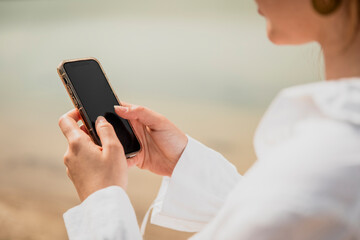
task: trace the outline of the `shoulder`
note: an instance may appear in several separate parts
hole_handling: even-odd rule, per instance
[[[319,156],[330,157],[329,155],[336,157],[344,157],[348,155],[359,155],[358,158],[360,162],[360,125],[353,124],[346,121],[338,120],[323,116],[319,116],[313,115],[303,119],[294,124],[291,129],[292,133],[288,142],[284,145],[289,145],[295,152],[307,150],[308,154],[315,154]]]
[[[266,157],[269,151],[281,145],[290,143],[296,141],[304,141],[296,148],[307,147],[321,147],[334,144],[338,147],[330,150],[340,150],[340,147],[348,148],[359,142],[360,134],[360,78],[335,81],[321,82],[292,87],[282,90],[267,111],[258,128],[255,137],[255,145],[256,151],[260,158]],[[356,145],[355,150],[359,147]]]
[[[359,206],[360,200],[360,121],[358,121],[360,114],[360,89],[359,80],[341,83],[319,84],[286,90],[281,92],[264,117],[257,132],[256,147],[259,160],[245,175],[241,188],[251,187],[248,191],[256,195],[258,199],[265,199],[273,204],[282,205],[278,208],[271,208],[272,216],[281,218],[287,214],[303,219],[326,217],[322,220],[331,219],[341,222],[345,226],[358,225],[360,220]]]
[[[289,208],[279,212],[279,218],[283,214],[292,213],[305,218],[310,217],[325,216],[343,221],[347,224],[356,219],[358,225],[360,214],[356,212],[360,205],[360,126],[346,122],[324,117],[311,116],[294,124],[291,130],[291,137],[274,147],[259,161],[253,167],[245,176],[252,186],[267,191],[258,193],[271,201],[280,203]]]
[[[311,179],[313,185],[317,183],[327,185],[331,182],[333,185],[329,187],[336,190],[342,183],[346,186],[353,186],[360,194],[360,126],[351,124],[346,122],[323,117],[316,117],[312,116],[298,122],[292,126],[290,136],[288,139],[275,147],[265,156],[263,160],[278,172],[286,175],[290,172],[296,181],[302,181],[303,178]]]
[[[257,153],[260,160],[250,172],[257,172],[271,176],[270,181],[281,181],[278,183],[287,185],[286,180],[297,186],[304,186],[305,181],[308,185],[304,188],[318,187],[318,189],[326,189],[325,193],[334,194],[334,197],[341,198],[339,191],[345,191],[350,185],[353,190],[352,196],[360,193],[360,123],[356,122],[360,114],[360,79],[351,79],[341,82],[317,83],[288,89],[281,92],[264,117],[259,127],[255,141]]]
[[[259,201],[257,205],[260,212],[268,212],[269,222],[277,222],[287,218],[287,224],[306,225],[311,222],[315,224],[328,224],[327,230],[333,227],[356,230],[360,221],[360,133],[359,128],[345,122],[313,117],[298,123],[291,138],[270,151],[246,173],[240,188],[247,188],[248,197]],[[239,198],[241,192],[239,188]]]

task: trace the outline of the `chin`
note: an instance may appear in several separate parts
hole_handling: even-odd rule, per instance
[[[282,38],[280,33],[279,35],[279,32],[273,29],[269,23],[267,26],[267,35],[269,40],[276,45],[282,45],[289,44],[288,42],[287,44],[285,40],[284,42],[283,36]]]
[[[299,36],[300,37],[290,37],[292,36],[283,31],[276,30],[270,26],[268,24],[267,33],[268,38],[273,44],[278,45],[298,45],[303,44],[308,42],[310,41],[306,41]]]
[[[267,35],[270,41],[276,45],[301,45],[307,43],[314,42],[315,40],[305,32],[301,32],[297,30],[295,31],[292,29],[280,28],[276,28],[269,22],[268,22],[266,27],[267,33]]]

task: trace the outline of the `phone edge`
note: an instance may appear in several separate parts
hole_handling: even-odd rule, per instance
[[[63,66],[65,62],[69,62],[71,61],[63,60],[57,68],[57,71],[60,78],[72,102],[74,106],[78,111],[80,115],[82,121],[85,126],[90,134],[90,135],[94,142],[100,146],[101,146],[101,142],[100,141],[94,132],[94,130],[91,126],[91,123],[86,111],[83,107],[81,102],[75,90],[72,85],[72,84],[67,75]],[[70,84],[71,85],[67,85],[64,79],[65,76]],[[68,87],[70,87],[70,91]]]
[[[110,87],[116,99],[120,106],[121,106],[121,102],[118,97],[111,84],[109,80],[108,79],[107,75],[98,59],[94,57],[91,57],[87,59],[91,59],[97,62],[101,69],[104,75],[106,80]],[[139,148],[140,148],[138,151],[125,154],[127,158],[131,158],[136,156],[143,148],[141,141],[139,141],[139,139],[130,121],[126,119],[125,119],[129,124],[129,125],[133,132],[135,136],[135,137],[139,144]]]
[[[93,128],[89,128],[88,125],[90,126],[89,122],[89,118],[87,114],[85,109],[82,105],[80,99],[79,99],[75,90],[73,87],[71,82],[64,69],[63,65],[68,62],[73,62],[87,60],[93,60],[97,62],[101,69],[104,75],[106,80],[110,87],[119,105],[121,105],[121,101],[120,101],[111,84],[102,66],[99,61],[99,60],[94,57],[89,57],[87,58],[81,58],[66,60],[61,61],[57,68],[57,72],[74,106],[79,112],[81,119],[83,123],[86,127],[90,134],[92,138],[97,144],[101,146],[101,142],[100,141],[94,133],[94,129]],[[126,154],[125,153],[126,158],[131,158],[136,156],[143,148],[142,144],[137,135],[130,121],[125,119],[129,124],[135,136],[135,137],[139,144],[140,149],[137,151]],[[68,79],[71,85],[70,87],[74,97],[76,98],[75,102],[67,86],[68,86],[63,78],[64,76]],[[82,116],[85,115],[84,117]],[[83,118],[85,117],[86,119]]]

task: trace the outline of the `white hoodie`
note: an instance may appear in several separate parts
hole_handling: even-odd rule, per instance
[[[233,165],[220,154],[208,148],[190,137],[186,147],[170,178],[165,176],[154,204],[151,223],[181,231],[198,232],[190,239],[197,240],[225,239],[274,240],[347,240],[360,239],[360,79],[356,78],[331,81],[326,81],[293,87],[283,90],[273,102],[260,123],[255,136],[254,144],[258,160],[244,176],[240,176]],[[67,211],[63,216],[70,240],[86,239],[129,240],[142,239],[133,208],[124,190],[119,187],[113,186],[98,191],[89,196],[83,203]]]

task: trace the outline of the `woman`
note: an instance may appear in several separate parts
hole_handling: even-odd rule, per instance
[[[96,123],[97,132],[103,144],[101,148],[95,145],[87,134],[76,123],[81,118],[75,109],[60,118],[59,124],[69,143],[69,147],[64,159],[70,177],[76,188],[82,203],[64,214],[65,223],[70,239],[142,239],[134,212],[126,193],[128,165],[149,170],[164,177],[152,214],[152,223],[179,230],[197,232],[192,239],[356,239],[360,239],[360,32],[360,0],[258,0],[259,13],[267,19],[268,39],[277,44],[299,44],[315,41],[322,46],[326,67],[326,81],[289,88],[282,91],[272,104],[258,127],[254,142],[258,161],[244,176],[240,176],[234,167],[221,155],[186,135],[164,117],[146,108],[127,104],[115,107],[116,114],[131,121],[144,149],[134,158],[127,160],[112,127],[103,117],[99,117]]]

